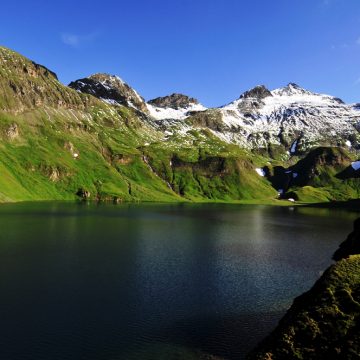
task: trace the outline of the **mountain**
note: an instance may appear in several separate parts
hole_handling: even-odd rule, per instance
[[[193,112],[203,111],[207,109],[195,99],[182,94],[177,94],[175,93],[168,96],[156,98],[148,102],[148,107],[151,116],[157,120],[180,120],[184,119],[188,116]]]
[[[189,127],[209,129],[215,135],[225,142],[238,145],[244,148],[253,149],[268,152],[273,158],[276,154],[283,159],[296,155],[304,154],[310,149],[317,146],[342,146],[359,149],[360,135],[360,109],[359,104],[345,104],[341,99],[328,95],[318,94],[302,88],[296,84],[290,83],[284,87],[270,91],[264,85],[260,85],[241,94],[239,98],[227,105],[217,108],[207,109],[195,99],[181,94],[175,94],[150,100],[146,103],[126,84],[126,91],[121,91],[122,99],[113,96],[114,88],[109,81],[104,88],[103,81],[96,84],[96,89],[83,86],[92,80],[97,74],[86,79],[79,80],[69,85],[79,91],[91,94],[108,102],[115,101],[129,106],[133,106],[156,120],[156,124],[164,130],[171,132],[178,131],[187,131]],[[140,102],[132,99],[139,98]]]
[[[71,82],[68,87],[60,83],[52,71],[7,48],[0,48],[0,201],[6,201],[85,198],[89,199],[123,201],[255,201],[274,203],[292,198],[300,202],[343,200],[360,197],[359,154],[359,105],[348,105],[334,97],[313,93],[294,84],[272,91],[263,86],[258,86],[242,94],[239,99],[223,107],[208,109],[192,97],[176,93],[146,102],[133,88],[117,76],[99,73]]]
[[[147,107],[143,98],[132,88],[119,77],[114,75],[103,74],[99,74],[90,75],[90,77],[81,79],[70,83],[69,87],[81,93],[84,93],[92,95],[112,105],[122,105],[134,108],[145,113],[149,113]]]
[[[292,155],[305,152],[312,147],[322,145],[359,147],[360,133],[360,113],[358,105],[348,105],[336,97],[314,93],[304,89],[295,84],[291,83],[285,87],[271,91],[264,86],[258,86],[242,94],[239,99],[219,109],[211,109],[200,115],[195,115],[188,120],[196,126],[209,126],[217,136],[228,142],[235,143],[243,147],[254,149],[277,147],[282,154]]]
[[[355,221],[353,231],[335,254],[337,263],[328,268],[312,288],[306,293],[295,299],[293,304],[274,331],[248,356],[248,360],[286,359],[358,359],[360,351],[360,252],[360,219]]]

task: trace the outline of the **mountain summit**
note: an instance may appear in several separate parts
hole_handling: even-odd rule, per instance
[[[193,105],[198,105],[199,103],[197,99],[189,97],[185,95],[176,93],[174,93],[168,96],[160,97],[149,101],[147,103],[160,108],[171,108],[176,110],[180,109],[184,109],[188,108]]]
[[[118,76],[101,73],[97,73],[86,78],[80,79],[70,83],[69,87],[74,89],[80,92],[92,95],[112,105],[123,105],[132,107],[147,114],[148,112],[144,99],[132,88],[119,77]]]
[[[270,91],[263,85],[258,85],[252,89],[245,92],[240,96],[240,99],[254,98],[258,99],[262,99],[272,95]]]

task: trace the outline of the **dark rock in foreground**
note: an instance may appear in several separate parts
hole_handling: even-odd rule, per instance
[[[333,257],[340,260],[329,268],[317,282],[311,290],[295,299],[294,303],[272,334],[263,341],[253,352],[249,354],[248,359],[356,359],[360,359],[360,254],[360,248],[358,244],[360,237],[360,219],[355,221],[353,231]]]
[[[360,218],[355,221],[354,226],[354,230],[348,237],[340,246],[338,250],[334,253],[333,258],[334,260],[338,261],[351,255],[360,254]]]

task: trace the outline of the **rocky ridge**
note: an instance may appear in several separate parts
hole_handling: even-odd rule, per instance
[[[161,108],[171,108],[176,110],[181,109],[185,109],[191,106],[192,105],[198,105],[199,103],[197,99],[189,97],[185,95],[176,93],[172,94],[168,96],[160,97],[148,101],[148,104]]]
[[[80,79],[70,83],[69,87],[81,93],[84,93],[92,95],[103,101],[112,105],[121,105],[128,106],[148,114],[148,110],[144,100],[139,94],[119,77],[114,75],[110,75],[102,73],[98,73],[86,78]]]
[[[222,129],[216,128],[212,129],[217,135],[226,141],[233,142],[245,147],[256,148],[269,148],[269,146],[278,146],[284,148],[290,156],[299,152],[303,152],[314,146],[325,145],[354,147],[359,148],[360,112],[356,106],[344,104],[340,99],[327,95],[319,94],[306,90],[295,84],[291,83],[284,87],[270,92],[265,86],[258,86],[242,94],[239,99],[221,108],[215,110]],[[212,112],[208,115],[213,117]]]
[[[149,116],[149,123],[153,120],[163,130],[171,132],[178,130],[185,132],[192,128],[200,128],[209,129],[215,135],[225,142],[250,149],[263,149],[271,153],[276,147],[285,159],[298,154],[303,154],[313,147],[318,146],[344,146],[350,149],[360,149],[360,109],[358,104],[345,104],[341,99],[328,95],[315,93],[302,88],[296,84],[290,83],[284,87],[270,91],[262,84],[241,94],[239,98],[227,105],[217,108],[207,109],[195,99],[181,94],[174,94],[150,100],[146,103],[136,92],[116,77],[106,80],[103,75],[93,75],[88,78],[75,81],[69,85],[81,92],[86,92],[110,103],[131,106]]]

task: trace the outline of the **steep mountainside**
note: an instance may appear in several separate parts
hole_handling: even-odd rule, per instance
[[[54,108],[66,109],[69,108],[84,110],[87,106],[97,103],[96,99],[83,95],[63,86],[58,80],[56,74],[49,70],[45,67],[27,59],[11,50],[0,47],[0,110],[15,113],[20,113],[30,109],[50,106]]]
[[[262,170],[266,176],[277,190],[281,198],[291,198],[308,202],[311,202],[316,200],[320,201],[343,200],[360,197],[360,183],[358,180],[358,172],[352,169],[353,163],[348,152],[344,148],[322,147],[318,147],[311,151],[304,157],[293,165],[286,168],[280,165],[272,166],[265,166]]]
[[[266,339],[249,355],[249,359],[277,360],[284,359],[315,359],[319,360],[326,359],[358,359],[360,352],[360,259],[359,251],[360,235],[360,218],[354,223],[354,230],[339,250],[335,253],[335,257],[338,262],[330,267],[317,282],[311,290],[297,298],[274,332]]]

